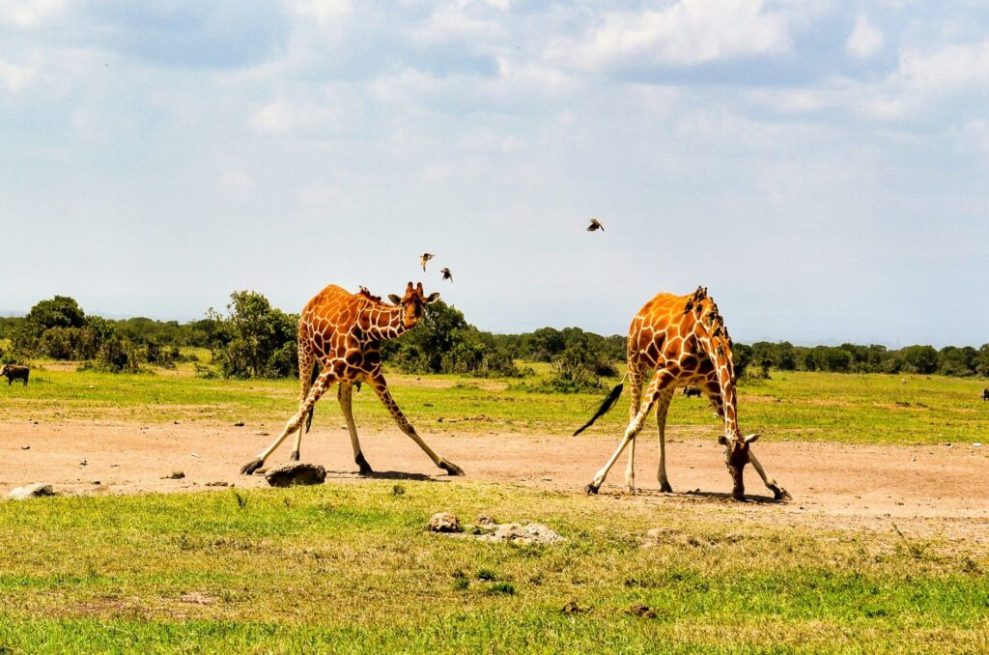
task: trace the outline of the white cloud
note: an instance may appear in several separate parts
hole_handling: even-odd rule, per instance
[[[557,44],[555,55],[563,60],[573,58],[582,68],[597,69],[633,64],[695,65],[743,56],[777,54],[790,51],[792,44],[784,17],[780,13],[764,12],[762,0],[725,0],[719,3],[700,0],[683,0],[666,9],[637,12],[617,12],[606,14],[600,26],[578,42]]]
[[[905,83],[921,91],[940,92],[962,89],[968,90],[989,85],[989,39],[981,42],[948,46],[932,53],[920,53],[913,51],[904,52],[901,57],[898,75]]]
[[[61,12],[65,4],[64,0],[3,0],[0,4],[0,23],[7,23],[23,29],[33,28],[49,17]]]
[[[12,64],[6,61],[0,60],[0,83],[4,83],[11,92],[15,93],[21,90],[31,81],[35,74],[34,68],[27,66]]]
[[[301,15],[315,19],[318,25],[323,26],[351,15],[352,7],[350,0],[295,0],[291,5],[295,12]]]
[[[352,100],[346,96],[345,91],[337,87],[331,87],[318,92],[306,95],[308,97],[292,100],[280,99],[267,103],[253,114],[248,122],[249,127],[258,132],[273,135],[284,135],[302,133],[316,137],[324,136],[328,130],[332,132],[341,129],[348,116],[354,116],[358,109]]]
[[[230,193],[236,195],[241,195],[247,193],[253,186],[253,182],[250,176],[245,172],[241,170],[230,170],[225,172],[221,175],[220,182],[221,188]]]
[[[293,113],[290,107],[284,101],[275,101],[265,105],[252,116],[249,122],[250,127],[257,131],[267,133],[281,133],[286,132],[293,126]]]
[[[845,44],[846,53],[859,59],[867,59],[875,55],[881,48],[884,40],[882,32],[872,25],[866,16],[860,15],[857,19],[853,30]]]
[[[442,43],[470,41],[473,45],[490,41],[492,36],[498,35],[500,31],[498,22],[481,19],[460,3],[437,10],[432,14],[426,24],[412,31],[412,37],[415,42],[425,45],[432,45]]]

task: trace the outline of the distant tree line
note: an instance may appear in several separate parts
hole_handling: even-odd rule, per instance
[[[756,342],[751,345],[735,344],[736,370],[741,360],[743,370],[749,366],[753,375],[766,377],[771,369],[859,373],[898,373],[939,374],[950,376],[989,376],[989,342],[979,348],[947,346],[939,350],[929,345],[915,345],[892,350],[882,345],[860,345],[845,343],[838,346],[817,346],[809,347],[795,346],[788,342]]]
[[[273,307],[264,295],[250,290],[233,292],[224,314],[210,308],[203,319],[184,323],[143,318],[113,320],[86,314],[72,297],[58,296],[38,302],[26,316],[0,318],[0,362],[11,363],[36,357],[85,362],[83,366],[112,372],[138,372],[147,364],[171,368],[182,359],[181,348],[196,347],[210,350],[212,366],[196,364],[201,375],[243,378],[297,376],[296,316]],[[382,358],[407,373],[452,373],[478,376],[525,377],[533,371],[519,362],[549,362],[553,375],[537,384],[519,383],[522,387],[537,391],[572,391],[597,389],[604,378],[614,376],[625,359],[625,339],[622,335],[602,336],[574,327],[560,329],[546,327],[524,334],[501,335],[483,331],[468,323],[461,311],[440,301],[431,305],[420,323],[401,338],[383,343]],[[892,350],[880,345],[795,346],[788,342],[757,342],[750,345],[734,344],[735,371],[739,376],[768,377],[772,370],[789,370],[870,373],[910,373],[989,377],[989,343],[980,348],[947,346],[939,350],[923,344]]]

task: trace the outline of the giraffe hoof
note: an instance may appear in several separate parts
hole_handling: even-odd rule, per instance
[[[663,493],[672,493],[673,491],[671,485],[666,481],[660,483],[660,491]]]
[[[770,487],[770,488],[774,495],[774,499],[778,501],[785,501],[792,500],[792,496],[784,489],[778,486]]]
[[[355,457],[355,462],[359,468],[359,475],[369,475],[373,473],[373,470],[369,464],[361,453]]]
[[[300,455],[299,451],[293,451],[290,455],[290,461],[296,461],[296,462],[300,461]]]
[[[600,485],[598,484],[591,483],[585,486],[585,492],[589,495],[595,495],[598,493]]]
[[[464,471],[458,466],[444,459],[439,462],[438,466],[452,476],[461,476],[465,475]]]
[[[260,459],[256,459],[246,464],[240,469],[240,473],[244,475],[250,475],[263,466],[264,461]]]

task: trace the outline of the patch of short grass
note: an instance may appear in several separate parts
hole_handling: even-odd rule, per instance
[[[396,496],[389,481],[307,488],[114,497],[69,497],[0,504],[0,652],[27,653],[179,652],[198,653],[409,652],[766,653],[815,652],[888,653],[926,651],[983,653],[989,628],[989,563],[983,551],[946,541],[864,532],[784,527],[778,506],[760,506],[758,516],[734,504],[716,502],[674,507],[653,503],[471,483],[405,482],[406,493]],[[521,546],[430,534],[423,529],[431,513],[450,510],[468,521],[481,514],[504,520],[539,520],[568,538],[553,546]],[[652,619],[628,610],[637,603],[651,608]],[[562,611],[572,601],[581,612]]]

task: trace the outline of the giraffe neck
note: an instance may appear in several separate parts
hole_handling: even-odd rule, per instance
[[[374,304],[366,307],[362,312],[367,318],[368,327],[366,331],[367,335],[377,341],[382,341],[394,339],[400,336],[409,328],[404,325],[403,317],[404,311],[403,306],[390,307]]]
[[[741,434],[737,420],[737,401],[734,377],[729,366],[727,377],[723,373],[724,369],[719,364],[719,381],[723,402],[724,409],[725,435],[736,440],[741,438]],[[725,377],[728,378],[726,383]]]
[[[706,348],[710,354],[710,359],[716,370],[721,394],[725,427],[725,436],[731,439],[740,439],[741,435],[737,419],[737,404],[736,383],[730,347],[707,338],[703,339]]]

